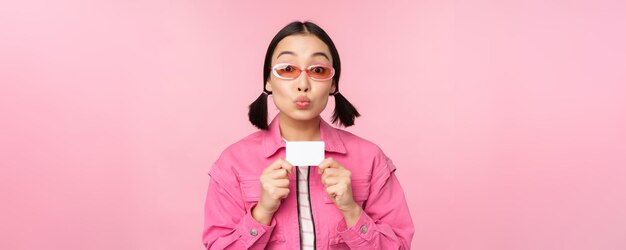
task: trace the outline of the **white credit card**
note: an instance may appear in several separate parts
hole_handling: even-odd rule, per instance
[[[318,166],[325,158],[325,146],[324,141],[286,141],[286,159],[291,165],[296,166]]]

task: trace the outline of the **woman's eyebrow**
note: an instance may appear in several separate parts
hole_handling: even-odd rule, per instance
[[[279,53],[276,59],[278,59],[281,55],[286,54],[290,54],[295,56],[297,55],[293,52],[289,51],[283,51]]]
[[[326,58],[328,60],[330,60],[329,56],[325,53],[321,52],[316,52],[312,54],[312,58],[314,56],[322,56]],[[288,54],[296,56],[296,53],[289,51],[283,51],[278,54],[277,59],[282,55],[284,54]]]
[[[312,55],[313,56],[322,56],[326,58],[326,59],[330,61],[330,60],[329,56],[322,52],[317,52]]]

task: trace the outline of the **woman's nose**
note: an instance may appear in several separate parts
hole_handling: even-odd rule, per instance
[[[308,92],[310,89],[310,85],[308,76],[306,72],[302,72],[299,77],[298,79],[298,83],[297,88],[299,92]]]

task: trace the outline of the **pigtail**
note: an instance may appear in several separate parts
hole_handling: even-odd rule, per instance
[[[356,109],[341,93],[338,92],[333,95],[335,98],[335,107],[334,112],[332,118],[332,123],[336,123],[338,122],[345,127],[353,126],[355,118],[360,116],[359,112]]]
[[[248,117],[249,115],[249,120],[253,125],[262,130],[268,130],[268,114],[267,99],[268,95],[263,91],[260,96],[253,102],[249,106],[249,110]]]

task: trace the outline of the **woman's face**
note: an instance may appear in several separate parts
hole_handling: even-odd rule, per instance
[[[272,92],[272,97],[275,104],[282,114],[287,116],[295,120],[305,121],[317,118],[327,105],[329,94],[335,92],[335,87],[332,83],[332,79],[320,81],[309,78],[306,72],[304,71],[295,79],[289,80],[278,78],[272,72],[266,84],[266,89]],[[271,67],[280,63],[289,63],[304,70],[311,65],[323,65],[332,67],[332,58],[328,47],[325,43],[315,36],[310,34],[299,34],[285,37],[278,44],[273,53]]]

